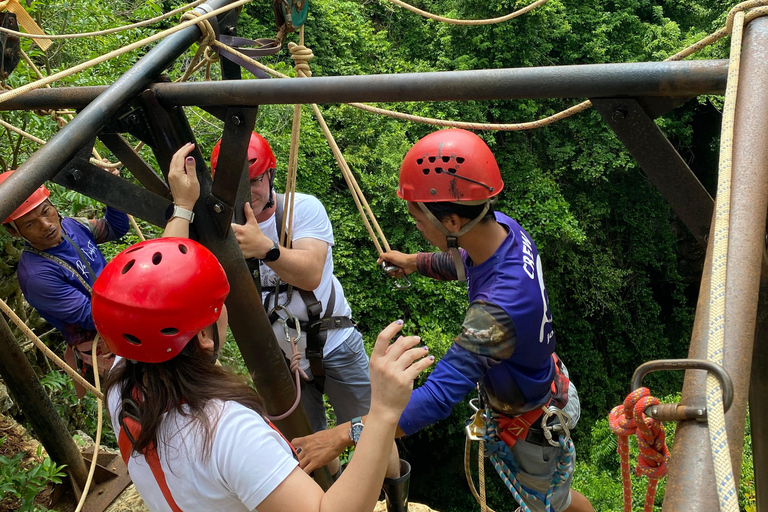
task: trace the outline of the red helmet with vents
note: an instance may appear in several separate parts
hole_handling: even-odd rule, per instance
[[[45,201],[50,195],[49,190],[44,185],[41,186],[14,211],[3,223],[13,222],[22,216],[30,212]],[[0,183],[3,182],[12,175],[14,171],[8,171],[0,174]]]
[[[252,132],[250,139],[248,150],[249,172],[249,178],[252,179],[259,177],[270,169],[276,168],[276,158],[269,144],[266,139],[257,133]],[[211,172],[215,174],[220,151],[221,139],[216,144],[211,154]]]
[[[415,143],[405,156],[401,167],[398,190],[398,197],[411,202],[481,202],[499,194],[503,188],[503,184],[498,165],[491,150],[481,138],[472,132],[460,129],[446,129],[431,133]]]
[[[103,270],[93,286],[92,314],[97,330],[113,353],[132,360],[150,363],[164,362],[178,355],[190,340],[202,329],[215,323],[221,314],[225,299],[230,289],[225,272],[214,255],[202,245],[189,239],[169,237],[145,241],[130,247],[117,255]]]

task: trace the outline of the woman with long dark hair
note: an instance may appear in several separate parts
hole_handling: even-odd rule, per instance
[[[378,337],[370,361],[372,394],[371,409],[354,456],[346,470],[326,494],[299,466],[291,446],[264,417],[258,394],[223,367],[215,365],[220,340],[224,340],[228,316],[224,304],[229,288],[225,273],[213,254],[201,245],[186,238],[193,206],[199,195],[194,159],[187,157],[194,146],[186,145],[173,156],[168,179],[175,202],[175,211],[162,238],[141,243],[124,250],[109,263],[94,286],[93,315],[98,331],[118,358],[105,383],[108,406],[124,459],[137,489],[151,511],[243,511],[324,510],[336,512],[372,510],[380,490],[397,421],[411,394],[413,379],[433,361],[424,348],[415,348],[417,337],[402,337],[390,345],[389,340],[401,329],[402,321],[391,323]]]

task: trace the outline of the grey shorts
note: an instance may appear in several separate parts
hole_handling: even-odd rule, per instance
[[[355,328],[348,338],[322,359],[326,376],[324,389],[336,416],[337,423],[344,423],[355,417],[367,414],[370,408],[371,392],[369,373],[369,360],[364,348],[362,334]],[[308,416],[313,432],[326,429],[327,423],[323,394],[313,384],[302,388],[301,402]],[[311,372],[307,370],[308,377],[312,378]]]
[[[523,486],[535,490],[545,497],[557,467],[557,459],[561,448],[549,446],[545,447],[519,440],[511,449],[520,467],[517,478]],[[572,480],[574,459],[570,468],[570,476],[556,491],[552,496],[551,501],[554,511],[560,512],[568,508],[571,503],[570,488]],[[569,386],[569,400],[564,410],[570,417],[569,428],[575,427],[580,415],[580,404],[578,395],[575,385],[571,382]],[[546,512],[545,503],[532,498],[525,503],[532,512]],[[567,369],[563,367],[564,373],[568,376]]]

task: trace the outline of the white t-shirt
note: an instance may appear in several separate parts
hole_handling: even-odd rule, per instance
[[[334,308],[332,316],[351,316],[351,310],[338,279],[334,275],[334,266],[332,256],[332,247],[334,243],[332,226],[324,207],[318,199],[306,194],[296,193],[294,201],[295,214],[293,219],[292,234],[293,242],[305,237],[327,242],[328,247],[320,285],[313,291],[317,299],[323,304],[323,317],[327,308],[332,285],[335,290]],[[328,354],[352,334],[353,328],[328,330],[324,348],[324,355]],[[291,314],[303,321],[308,320],[306,308],[299,292],[294,289],[290,303],[287,307]],[[274,242],[278,242],[278,230],[282,227],[277,225],[276,216],[272,215],[269,219],[259,224],[261,231]],[[260,262],[260,269],[262,289],[275,286],[278,276],[264,262]],[[281,349],[290,358],[291,352],[290,343],[286,340],[283,325],[279,322],[274,322],[273,329]],[[306,346],[306,334],[302,332],[298,345],[298,350],[302,355],[301,368],[305,370],[310,366],[305,356]],[[274,307],[274,298],[269,291],[263,290],[262,299],[270,312]],[[287,292],[279,295],[278,304],[283,305],[287,303]],[[279,310],[279,315],[285,319],[288,315],[285,311]],[[290,334],[295,335],[295,331],[290,330]]]
[[[235,402],[214,401],[209,404],[210,416],[216,424],[211,454],[207,460],[202,460],[200,450],[203,441],[201,429],[187,418],[174,413],[166,414],[160,429],[158,454],[168,487],[177,505],[184,511],[207,510],[218,512],[242,512],[254,510],[298,465],[289,446],[279,433],[269,426],[259,414]],[[172,512],[143,456],[133,453],[128,464],[129,474],[150,512]],[[110,394],[108,402],[114,431],[119,437],[120,427],[118,421],[121,403],[116,386]]]

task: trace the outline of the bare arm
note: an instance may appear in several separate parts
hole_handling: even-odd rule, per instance
[[[307,475],[297,468],[257,507],[260,512],[280,512],[287,509],[302,511],[341,512],[365,510],[373,510],[386,472],[386,462],[389,456],[400,415],[409,398],[414,378],[434,360],[430,357],[424,357],[427,352],[422,348],[413,348],[420,340],[416,337],[402,337],[390,346],[389,341],[402,327],[402,322],[390,324],[379,336],[371,356],[371,377],[372,397],[370,413],[367,417],[367,423],[348,468],[334,485],[325,494]]]
[[[200,186],[197,178],[195,160],[189,154],[194,148],[194,144],[188,142],[174,154],[171,161],[168,176],[168,183],[174,200],[174,204],[181,208],[192,211],[200,193]],[[163,237],[176,237],[189,238],[189,221],[178,216],[169,220],[163,233]]]
[[[285,282],[305,290],[315,290],[320,284],[328,248],[327,242],[312,238],[304,238],[294,241],[291,249],[281,247],[279,260],[265,263]],[[274,244],[260,229],[250,204],[246,202],[244,209],[246,221],[244,225],[232,224],[232,228],[244,257],[263,259]]]

